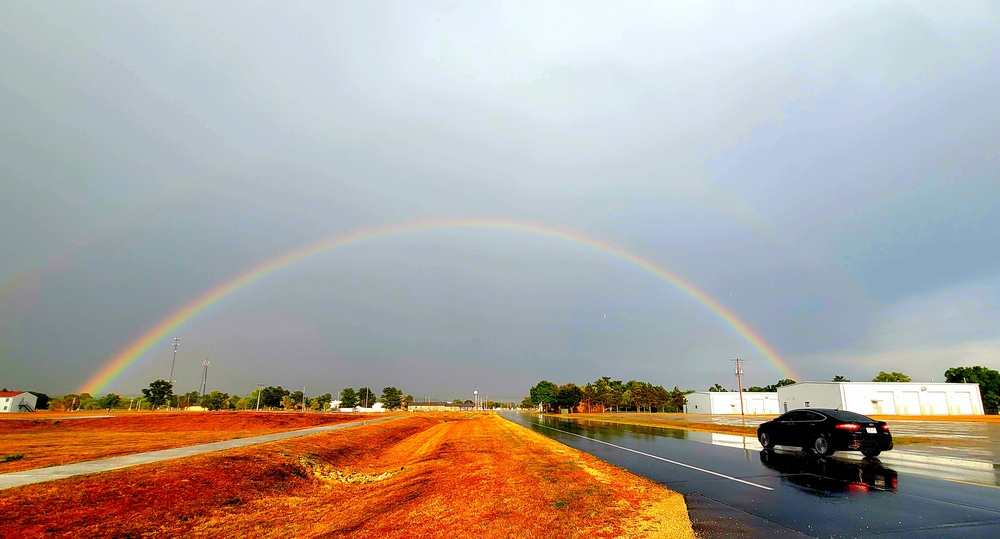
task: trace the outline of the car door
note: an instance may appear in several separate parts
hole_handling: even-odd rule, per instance
[[[817,436],[821,433],[823,423],[826,417],[818,413],[810,411],[803,411],[802,417],[799,423],[799,428],[797,432],[799,439],[798,445],[807,448],[812,446]]]
[[[773,435],[775,445],[797,445],[797,438],[798,420],[802,415],[802,411],[791,411],[781,416],[775,420],[775,427]]]

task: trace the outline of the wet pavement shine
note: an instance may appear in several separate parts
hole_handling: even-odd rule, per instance
[[[863,458],[853,453],[839,453],[823,459],[799,450],[763,451],[754,438],[644,426],[638,426],[528,414],[504,414],[507,419],[655,481],[685,495],[694,527],[700,537],[860,537],[883,535],[913,538],[946,537],[1000,537],[1000,474],[990,461],[959,458],[952,454],[929,454],[900,448],[885,453],[879,458]]]

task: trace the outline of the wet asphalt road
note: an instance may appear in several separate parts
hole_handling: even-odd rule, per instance
[[[964,469],[947,461],[931,464],[908,460],[906,453],[886,452],[883,459],[862,459],[850,453],[822,459],[797,451],[763,451],[739,437],[710,435],[670,429],[615,424],[579,423],[573,420],[528,414],[504,414],[507,419],[655,481],[685,495],[696,531],[703,537],[860,537],[880,535],[914,538],[945,537],[1000,538],[1000,491],[997,473],[989,464],[985,469]],[[972,484],[946,480],[953,468],[956,476],[984,484]]]

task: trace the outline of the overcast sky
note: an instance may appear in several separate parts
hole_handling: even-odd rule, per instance
[[[883,369],[939,382],[948,366],[1000,365],[1000,4],[996,2],[515,3],[337,2],[4,2],[0,8],[0,386],[60,395],[78,389],[116,354],[173,312],[249,269],[322,239],[398,222],[458,218],[526,221],[587,235],[629,251],[686,280],[722,304],[776,350],[800,380],[828,380],[838,374],[865,381]],[[519,400],[540,379],[583,384],[602,376],[703,390],[715,383],[736,387],[730,358],[746,358],[745,385],[765,385],[784,376],[761,352],[702,302],[622,258],[559,238],[500,228],[450,228],[387,235],[320,253],[254,282],[178,327],[177,393],[199,389],[202,359],[211,358],[208,388],[246,395],[259,383],[324,392],[365,385],[448,399],[480,393]],[[142,356],[107,389],[129,395],[170,373],[170,337]]]

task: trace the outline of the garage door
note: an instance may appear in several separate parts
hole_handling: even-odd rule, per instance
[[[919,397],[919,393],[916,391],[903,391],[897,403],[897,413],[901,415],[921,415]]]
[[[923,413],[927,415],[946,415],[950,412],[947,407],[947,396],[945,392],[929,391],[922,393],[922,405]]]
[[[972,415],[975,411],[972,404],[971,392],[957,392],[952,395],[953,413],[956,415]]]
[[[873,413],[877,415],[882,414],[891,415],[895,415],[896,413],[894,394],[890,392],[877,391],[875,399],[872,399]]]

